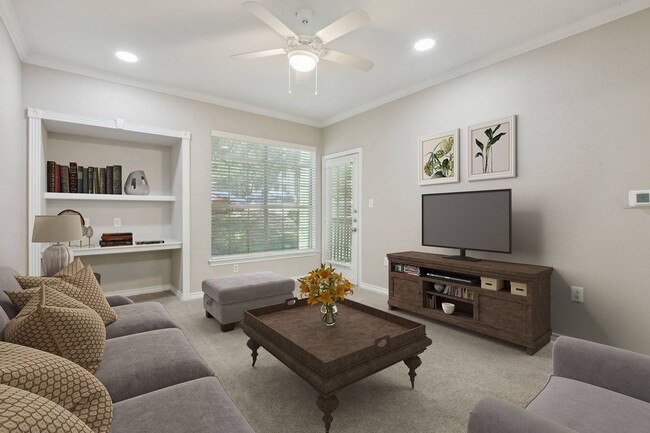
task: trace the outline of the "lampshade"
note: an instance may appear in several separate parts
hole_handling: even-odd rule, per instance
[[[60,215],[58,216],[36,216],[34,222],[32,242],[61,242],[82,239],[81,221],[79,215]]]
[[[314,69],[319,60],[319,57],[313,53],[305,50],[295,50],[288,53],[289,62],[292,68],[297,71],[302,72],[308,72]]]

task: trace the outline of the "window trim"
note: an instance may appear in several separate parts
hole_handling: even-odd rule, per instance
[[[319,155],[317,146],[307,145],[238,134],[215,130],[211,130],[211,138],[223,138],[242,141],[247,141],[252,143],[301,150],[310,151],[314,153],[314,183],[312,188],[313,198],[313,211],[312,248],[261,252],[257,253],[233,254],[213,257],[210,250],[210,255],[209,264],[211,267],[238,263],[244,263],[304,257],[316,256],[320,255],[319,246],[318,226],[319,216],[318,202],[319,198],[318,181],[319,177],[318,168],[318,161]],[[212,250],[212,243],[210,247]]]

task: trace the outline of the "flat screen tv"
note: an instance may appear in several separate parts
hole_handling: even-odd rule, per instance
[[[496,190],[474,191],[422,195],[422,246],[453,248],[460,250],[460,255],[446,258],[465,260],[478,260],[466,256],[466,250],[511,253],[511,189],[506,189]]]

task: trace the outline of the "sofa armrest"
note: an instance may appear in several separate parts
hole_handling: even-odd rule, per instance
[[[553,374],[583,382],[614,391],[650,403],[650,356],[584,340],[562,336],[557,339],[553,346]]]
[[[494,397],[488,396],[479,401],[470,412],[467,433],[576,433],[575,431],[546,418]]]
[[[126,297],[119,295],[107,295],[106,298],[110,306],[113,307],[123,305],[133,304],[135,302],[130,299]]]

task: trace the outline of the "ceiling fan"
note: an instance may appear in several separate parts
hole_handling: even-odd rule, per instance
[[[366,59],[324,47],[328,43],[371,22],[370,17],[364,10],[356,9],[317,32],[313,36],[298,35],[258,2],[252,1],[245,1],[241,5],[287,40],[287,47],[232,55],[234,59],[247,60],[279,55],[287,55],[291,68],[300,72],[308,72],[314,69],[321,59],[357,69],[366,72],[374,68],[374,62]],[[301,9],[295,14],[303,24],[307,24],[313,16],[313,12],[308,9]]]

